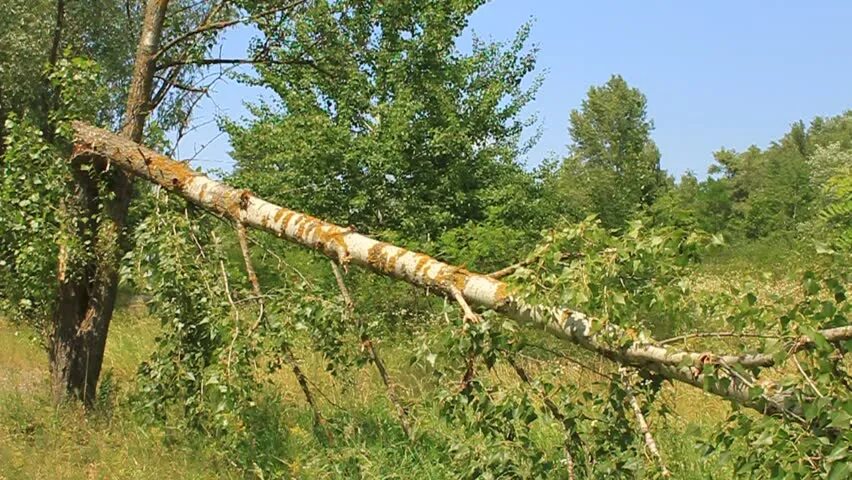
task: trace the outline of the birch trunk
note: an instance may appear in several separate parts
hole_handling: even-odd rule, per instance
[[[667,378],[684,382],[767,414],[780,414],[799,408],[787,406],[788,396],[783,394],[768,395],[755,399],[749,394],[749,382],[730,375],[723,382],[705,381],[704,365],[758,367],[774,365],[772,357],[763,354],[721,355],[674,350],[649,343],[636,343],[627,348],[613,347],[606,338],[620,338],[623,332],[616,326],[610,325],[593,334],[593,318],[572,309],[529,304],[511,295],[506,284],[499,280],[439,261],[427,255],[378,241],[353,231],[268,202],[244,190],[236,189],[211,179],[181,163],[100,129],[78,122],[74,125],[77,154],[109,160],[113,165],[161,186],[207,210],[236,221],[241,219],[245,225],[264,230],[292,242],[319,252],[342,264],[355,264],[381,274],[449,296],[457,289],[468,303],[493,310],[524,324],[542,329],[555,336],[621,364],[653,371]]]

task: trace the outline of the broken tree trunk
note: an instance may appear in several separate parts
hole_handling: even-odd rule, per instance
[[[287,240],[319,252],[345,265],[352,263],[381,274],[449,296],[457,289],[468,303],[494,310],[523,324],[536,326],[562,339],[621,364],[656,372],[666,378],[682,381],[767,414],[784,414],[800,407],[788,405],[791,397],[782,393],[752,398],[749,392],[750,381],[727,373],[732,367],[758,367],[774,365],[773,357],[764,354],[720,355],[675,350],[656,345],[651,340],[626,347],[607,339],[623,339],[625,333],[615,325],[602,326],[583,313],[569,309],[530,304],[511,295],[505,282],[436,260],[431,257],[370,238],[353,231],[265,201],[247,191],[233,188],[192,170],[189,166],[98,128],[77,121],[74,125],[77,155],[106,159],[115,166],[159,185],[205,209],[233,220],[241,219],[246,225],[267,231]],[[723,376],[720,382],[704,376],[708,369]]]
[[[53,315],[53,329],[50,348],[50,362],[54,402],[58,403],[67,398],[76,398],[89,407],[94,400],[105,351],[107,335],[117,296],[119,263],[123,255],[122,245],[123,233],[132,191],[132,183],[129,171],[102,172],[109,195],[101,198],[93,174],[74,162],[75,197],[71,201],[74,205],[63,207],[67,214],[73,211],[82,215],[66,216],[65,222],[70,233],[91,241],[93,253],[75,261],[74,256],[65,245],[61,245],[58,272],[58,296]],[[155,70],[154,58],[157,51],[169,0],[149,0],[146,6],[121,135],[131,142],[141,142],[145,122],[149,113],[149,103]]]

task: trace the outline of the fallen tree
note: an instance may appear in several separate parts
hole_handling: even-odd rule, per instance
[[[658,344],[651,339],[631,338],[625,330],[568,308],[529,304],[512,295],[507,284],[491,276],[473,273],[463,268],[445,263],[426,255],[372,239],[355,231],[268,202],[247,191],[231,187],[192,170],[189,166],[104,130],[76,121],[73,125],[75,135],[74,156],[109,164],[161,186],[205,209],[243,224],[269,232],[287,240],[322,253],[344,266],[354,264],[452,298],[458,293],[470,304],[495,311],[524,324],[541,328],[553,335],[618,363],[656,373],[668,379],[684,382],[769,415],[784,415],[800,421],[802,408],[792,396],[782,388],[767,388],[758,396],[753,395],[754,379],[742,369],[755,369],[775,365],[775,357],[761,353],[749,353],[734,355],[679,350]],[[836,342],[852,338],[852,327],[822,331],[824,338]],[[802,338],[790,351],[807,348],[813,341]]]

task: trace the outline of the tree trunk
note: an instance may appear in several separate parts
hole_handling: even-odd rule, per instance
[[[534,325],[557,337],[623,365],[632,366],[692,385],[769,415],[789,415],[801,421],[801,405],[783,388],[765,390],[774,392],[754,399],[749,392],[753,382],[732,368],[738,366],[756,369],[775,365],[771,355],[756,353],[723,355],[674,350],[657,344],[652,340],[637,342],[626,348],[614,346],[608,338],[625,336],[619,325],[605,325],[583,313],[566,308],[532,304],[511,295],[506,284],[496,279],[441,262],[429,256],[372,239],[353,231],[265,201],[244,190],[235,189],[194,171],[188,166],[103,130],[75,121],[75,145],[80,158],[94,157],[161,186],[209,211],[270,233],[319,252],[343,264],[353,263],[387,276],[449,296],[457,290],[468,303],[491,309],[523,324]],[[831,341],[848,339],[852,329],[841,327],[820,332]],[[724,381],[713,381],[705,376],[705,369],[711,370]]]
[[[68,398],[80,400],[90,407],[94,399],[104,357],[107,335],[115,304],[118,287],[118,267],[123,254],[123,232],[132,191],[132,183],[128,173],[118,170],[99,172],[107,183],[99,190],[109,192],[104,198],[98,198],[98,189],[93,178],[75,166],[76,209],[84,213],[81,218],[68,211],[69,233],[76,234],[82,240],[89,233],[93,254],[75,262],[67,245],[61,245],[58,274],[59,287],[57,304],[54,313],[50,354],[54,401],[60,402]],[[169,0],[149,0],[146,6],[121,135],[132,142],[140,143],[148,114],[157,52]],[[82,222],[89,222],[88,228],[83,228]],[[98,206],[99,202],[103,204],[103,211]]]

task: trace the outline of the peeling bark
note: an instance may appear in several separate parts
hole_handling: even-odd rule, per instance
[[[57,404],[67,398],[75,398],[90,407],[94,400],[103,360],[109,326],[115,305],[118,287],[118,268],[123,252],[123,232],[132,191],[131,175],[124,171],[103,172],[107,182],[106,189],[110,194],[105,198],[98,198],[98,190],[90,176],[79,168],[74,162],[74,176],[76,188],[82,195],[77,205],[87,218],[98,223],[80,231],[80,238],[88,238],[93,246],[94,255],[82,262],[69,262],[67,246],[61,246],[58,277],[58,297],[54,311],[50,353],[54,400]],[[149,0],[146,7],[125,114],[125,123],[120,134],[128,141],[140,143],[148,114],[155,65],[153,59],[158,47],[169,0]],[[86,236],[86,231],[95,231],[94,236]],[[81,223],[76,219],[69,219],[69,223]]]
[[[469,304],[491,309],[521,323],[543,329],[553,335],[618,363],[655,372],[667,378],[684,382],[767,414],[782,414],[798,407],[788,405],[789,395],[765,395],[758,399],[751,399],[748,382],[721,373],[735,366],[750,368],[774,366],[773,357],[761,354],[722,355],[677,350],[656,345],[650,340],[623,347],[612,341],[625,338],[625,332],[616,325],[605,325],[596,332],[594,326],[601,324],[583,313],[569,309],[530,304],[510,295],[507,285],[499,280],[439,261],[427,255],[378,241],[353,231],[271,203],[257,197],[247,190],[239,190],[213,180],[181,163],[105,131],[79,122],[74,123],[77,153],[107,159],[119,168],[157,184],[205,209],[235,220],[242,219],[246,225],[267,231],[289,241],[317,251],[344,265],[352,263],[384,275],[449,296],[457,289]],[[723,376],[722,381],[710,381],[704,374],[707,368]]]

